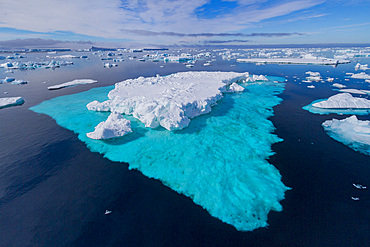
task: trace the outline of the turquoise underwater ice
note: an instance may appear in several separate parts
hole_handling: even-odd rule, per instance
[[[207,210],[210,214],[242,231],[248,231],[261,227],[267,226],[268,213],[272,210],[281,211],[282,207],[279,202],[284,198],[284,193],[288,189],[281,181],[281,176],[278,170],[266,161],[272,154],[271,145],[282,140],[273,133],[274,129],[273,123],[267,119],[273,115],[273,107],[280,103],[281,99],[276,96],[284,90],[284,83],[265,82],[261,84],[257,83],[245,84],[246,89],[243,93],[227,94],[214,106],[209,114],[199,116],[193,119],[188,127],[179,131],[168,131],[162,128],[154,129],[145,128],[143,124],[131,116],[123,116],[131,121],[133,132],[123,137],[110,140],[91,140],[85,134],[92,131],[96,125],[107,118],[110,113],[88,111],[85,105],[94,100],[103,101],[108,99],[107,94],[113,87],[96,88],[85,92],[51,99],[31,108],[34,112],[46,114],[56,120],[57,124],[78,134],[78,138],[85,143],[91,151],[100,153],[110,160],[128,163],[129,169],[138,169],[147,177],[159,179],[164,184],[174,190],[191,198],[194,202]],[[279,79],[270,77],[273,81]]]

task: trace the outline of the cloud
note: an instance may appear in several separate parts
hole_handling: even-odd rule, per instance
[[[241,37],[258,37],[256,36],[265,37],[279,37],[286,36],[299,35],[303,35],[303,33],[296,33],[298,32],[290,33],[249,33],[251,34],[245,33],[189,33],[167,32],[158,32],[142,30],[122,30],[124,31],[138,35],[145,36],[165,36],[186,37],[226,37],[230,36]]]
[[[148,35],[157,39],[150,42],[163,43],[179,42],[183,37],[191,41],[206,37],[218,37],[235,36],[226,33],[243,33],[245,29],[257,23],[276,17],[285,16],[295,12],[305,10],[322,3],[322,0],[286,0],[277,2],[272,0],[236,0],[236,7],[228,9],[216,16],[197,16],[197,9],[206,7],[210,0],[159,0],[155,1],[149,0],[67,0],[18,0],[14,1],[1,1],[0,6],[1,11],[0,20],[0,27],[10,28],[47,34],[54,33],[59,31],[93,37],[100,37],[106,39],[128,39],[139,42],[145,42]],[[238,37],[253,37],[245,34]],[[264,37],[273,37],[274,35],[267,35]]]
[[[32,38],[28,39],[16,39],[12,40],[0,41],[0,47],[15,48],[37,47],[42,47],[59,46],[63,44],[65,44],[69,46],[72,44],[92,45],[94,43],[87,41],[62,41],[50,39]]]
[[[217,44],[232,43],[247,43],[251,41],[249,40],[205,40],[204,43],[207,44]]]

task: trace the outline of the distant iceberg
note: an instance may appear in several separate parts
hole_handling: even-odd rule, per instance
[[[334,139],[346,145],[355,150],[367,155],[370,155],[370,121],[363,121],[356,119],[358,118],[354,115],[345,119],[341,120],[334,119],[325,121],[322,125],[328,134]]]
[[[347,93],[342,93],[330,97],[326,100],[312,104],[312,106],[319,108],[340,109],[370,109],[370,100],[369,100],[362,98],[353,97],[351,94]]]
[[[77,79],[72,81],[60,84],[48,87],[49,90],[54,90],[61,89],[66,87],[77,86],[75,85],[90,84],[98,82],[96,80],[88,79]]]
[[[0,98],[0,109],[3,108],[9,107],[12,106],[20,105],[24,103],[24,99],[21,97],[9,97],[5,98]]]
[[[91,151],[98,152],[113,161],[126,163],[130,169],[137,169],[148,177],[158,179],[165,185],[177,192],[187,196],[208,211],[210,215],[232,225],[238,230],[247,231],[266,226],[269,212],[283,210],[280,202],[288,188],[281,182],[281,176],[276,168],[267,162],[268,157],[273,154],[271,145],[282,140],[274,134],[274,126],[269,119],[273,114],[273,107],[283,101],[276,96],[284,90],[284,84],[272,82],[278,80],[283,82],[285,78],[267,77],[268,81],[257,83],[241,83],[240,86],[248,88],[241,93],[225,93],[209,113],[193,118],[188,126],[182,130],[168,131],[162,128],[146,128],[142,122],[132,116],[122,115],[131,122],[132,133],[108,141],[92,140],[85,135],[94,130],[94,126],[106,120],[109,112],[91,112],[85,106],[92,101],[104,102],[111,99],[107,97],[108,93],[115,98],[118,94],[135,94],[147,87],[149,91],[154,78],[142,78],[138,80],[128,80],[113,87],[96,88],[85,92],[51,99],[31,108],[35,112],[47,114],[56,120],[58,124],[76,133],[79,139],[84,142]],[[188,105],[190,113],[206,112],[210,104],[221,91],[218,86],[227,91],[237,77],[244,78],[247,73],[219,73],[219,79],[213,74],[197,73],[189,75],[179,73],[154,80],[165,87],[160,91],[176,100],[187,90],[190,96],[207,99],[206,104]],[[156,105],[149,105],[146,98],[141,100],[147,104],[138,107],[140,102],[138,97],[136,103],[129,106],[139,110],[137,114],[146,112]],[[172,87],[168,86],[166,77],[185,80],[182,89],[172,80]],[[116,108],[110,101],[107,105],[100,105],[102,110]],[[164,108],[176,111],[175,105],[168,103],[172,108]]]

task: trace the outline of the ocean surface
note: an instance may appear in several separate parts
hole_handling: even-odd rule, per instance
[[[333,77],[335,83],[346,84],[347,88],[370,89],[369,83],[352,79],[346,81],[346,72],[355,72],[355,62],[334,67],[310,65],[261,65],[238,63],[234,60],[225,61],[217,57],[212,66],[205,67],[198,60],[193,68],[186,68],[184,64],[129,60],[117,63],[119,67],[103,68],[103,62],[97,57],[87,53],[88,59],[73,59],[74,65],[54,69],[15,70],[13,74],[4,74],[5,69],[0,69],[0,79],[10,76],[29,81],[26,85],[0,84],[0,94],[5,97],[22,96],[25,100],[24,105],[0,109],[0,246],[365,246],[369,244],[369,190],[358,190],[351,183],[358,183],[369,186],[370,157],[355,151],[329,137],[321,126],[323,121],[334,118],[341,119],[348,116],[335,114],[321,115],[311,113],[301,108],[315,100],[327,98],[337,93],[329,83],[314,82],[315,88],[310,90],[303,81],[306,71],[320,72],[322,78]],[[292,189],[285,192],[285,199],[281,200],[282,211],[269,213],[266,227],[244,232],[211,216],[208,212],[189,198],[174,191],[157,180],[146,177],[140,171],[128,169],[128,164],[110,161],[101,154],[92,152],[78,139],[78,135],[60,126],[49,116],[33,112],[29,108],[55,97],[83,92],[93,88],[111,86],[120,81],[141,76],[167,75],[171,73],[189,71],[224,71],[247,72],[287,78],[285,89],[279,96],[283,101],[274,108],[274,114],[270,119],[275,127],[274,133],[283,140],[272,145],[273,154],[267,161],[280,172],[282,184]],[[46,87],[69,81],[74,79],[96,79],[98,83],[49,91]],[[28,60],[44,59],[47,54],[43,53],[26,54]],[[360,115],[359,120],[370,120],[369,115]],[[361,57],[360,63],[369,63],[370,59]],[[351,196],[360,197],[360,201],[352,201]],[[105,210],[111,210],[112,214],[104,215]]]

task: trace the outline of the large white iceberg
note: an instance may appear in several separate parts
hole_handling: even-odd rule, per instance
[[[169,130],[177,130],[182,129],[188,126],[191,119],[199,115],[209,113],[213,105],[223,97],[221,93],[232,91],[241,91],[240,87],[238,87],[233,83],[245,81],[249,77],[249,73],[223,72],[181,72],[165,76],[159,76],[146,78],[142,77],[135,79],[129,79],[115,84],[115,88],[108,93],[109,100],[101,103],[97,101],[93,101],[87,105],[88,110],[101,111],[108,111],[131,115],[144,123],[146,127],[154,128],[161,126]]]
[[[21,97],[7,97],[5,98],[0,98],[0,109],[2,108],[18,105],[20,105],[24,103],[24,99]]]
[[[356,116],[354,115],[345,119],[341,120],[334,119],[325,121],[322,125],[329,135],[336,140],[343,143],[348,146],[355,150],[365,154],[370,155],[370,121],[364,121],[358,120]]]
[[[320,108],[333,109],[370,109],[370,100],[364,99],[366,98],[361,98],[353,97],[351,94],[347,93],[341,93],[330,97],[326,100],[318,102],[312,104],[312,106]]]
[[[125,135],[132,132],[131,127],[131,122],[128,120],[123,118],[121,114],[115,113],[111,113],[107,119],[107,120],[99,123],[95,128],[94,132],[91,132],[86,134],[89,138],[94,139],[107,139],[124,136]]]
[[[324,58],[319,58],[315,59],[309,58],[261,58],[240,58],[236,60],[238,61],[236,62],[257,63],[262,63],[283,64],[309,64],[330,65],[335,65],[347,63],[351,62],[348,60],[343,60]]]
[[[89,84],[98,82],[96,80],[88,79],[77,79],[72,81],[60,84],[48,87],[49,90],[55,90],[67,87],[69,87],[84,84]]]

